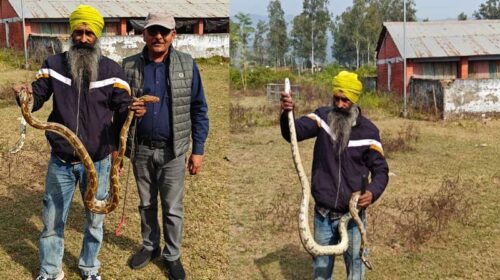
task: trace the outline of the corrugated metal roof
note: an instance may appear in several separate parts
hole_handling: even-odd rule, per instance
[[[83,4],[90,5],[98,9],[105,18],[138,17],[146,17],[150,11],[164,10],[172,13],[174,17],[183,18],[212,18],[229,17],[229,0],[157,0],[153,1],[143,0],[94,0],[84,1],[32,0],[23,0],[24,8],[24,16],[29,19],[62,18],[68,18],[70,14],[78,5]],[[19,16],[21,16],[21,0],[9,0]]]
[[[406,31],[406,58],[428,58],[451,57],[469,56],[500,55],[500,20],[468,20],[466,21],[442,21],[420,22],[407,22]],[[403,22],[384,22],[384,29],[390,34],[396,45],[400,53],[403,54]],[[380,35],[384,36],[384,32]]]

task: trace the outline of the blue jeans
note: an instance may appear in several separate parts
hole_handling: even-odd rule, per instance
[[[40,274],[51,277],[55,277],[62,269],[62,262],[64,250],[64,230],[69,210],[77,184],[80,183],[80,192],[83,199],[86,188],[87,179],[83,164],[80,163],[74,164],[64,162],[52,155],[49,161],[45,185],[45,192],[43,200],[43,211],[42,216],[44,227],[40,239],[40,248],[39,253],[41,264]],[[101,246],[103,238],[103,230],[104,214],[95,214],[85,208],[86,221],[84,227],[84,234],[83,243],[79,260],[79,267],[83,275],[86,275],[98,272],[100,265],[97,256]],[[102,200],[106,198],[108,191],[109,178],[111,163],[111,155],[104,159],[94,163],[98,179],[98,188],[96,196],[97,200]]]
[[[348,250],[343,254],[347,275],[347,279],[352,280],[360,280],[364,278],[364,265],[359,255],[359,251],[361,243],[361,236],[358,227],[352,218],[348,223],[348,233],[349,243]],[[328,217],[324,217],[315,210],[314,223],[314,237],[317,243],[321,245],[334,245],[339,243],[339,239],[340,237],[337,229],[340,219],[333,220]],[[314,280],[329,280],[334,278],[332,274],[335,261],[334,256],[319,256],[314,258],[313,269],[314,267]],[[364,211],[359,215],[366,227],[366,219],[365,219]]]

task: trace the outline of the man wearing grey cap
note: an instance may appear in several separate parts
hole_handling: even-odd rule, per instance
[[[169,279],[185,279],[185,274],[180,258],[180,251],[183,223],[183,202],[186,155],[192,142],[192,149],[187,166],[190,174],[195,175],[201,171],[204,151],[204,144],[208,134],[208,109],[198,68],[192,57],[173,48],[172,43],[176,35],[174,17],[168,13],[157,12],[148,14],[144,27],[143,38],[146,44],[142,52],[123,60],[123,67],[133,95],[140,96],[147,94],[158,96],[161,102],[147,106],[147,112],[130,130],[127,146],[136,179],[140,201],[139,209],[141,221],[142,248],[129,259],[129,267],[139,270],[161,254],[166,264]],[[165,245],[161,252],[160,246],[160,227],[158,221],[158,192],[162,208],[162,222]]]

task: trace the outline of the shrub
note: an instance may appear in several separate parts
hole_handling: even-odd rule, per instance
[[[388,158],[392,153],[399,152],[405,152],[410,151],[414,149],[413,144],[417,142],[419,137],[420,132],[418,130],[414,125],[410,123],[410,124],[402,126],[395,137],[390,136],[386,136],[383,140],[384,152]]]
[[[399,114],[401,101],[400,102],[400,98],[390,94],[376,91],[368,91],[361,94],[358,104],[361,108],[370,111],[380,111],[388,113],[389,115],[396,116]]]
[[[230,133],[239,133],[246,132],[250,130],[255,127],[261,127],[274,125],[278,124],[279,120],[279,114],[280,110],[278,109],[277,104],[268,104],[260,106],[252,107],[245,107],[237,103],[231,103],[230,106]]]
[[[213,65],[217,65],[228,64],[230,59],[225,57],[219,56],[212,56],[214,57],[204,58],[197,58],[195,59],[198,64],[205,66]]]
[[[15,49],[9,48],[1,48],[0,51],[0,70],[6,70],[9,68],[20,68],[24,63],[24,57],[23,52]]]
[[[374,239],[385,239],[392,248],[404,247],[410,250],[414,250],[418,251],[424,244],[432,239],[441,239],[450,236],[446,233],[452,223],[459,223],[463,225],[472,225],[475,214],[471,199],[465,195],[471,187],[472,182],[463,182],[458,174],[455,178],[449,177],[444,177],[440,186],[436,192],[422,195],[422,194],[386,201],[374,208],[370,210],[370,220],[373,226],[369,230]]]
[[[231,90],[240,90],[242,89],[242,85],[241,76],[239,70],[236,68],[231,66],[229,69],[230,87]]]
[[[269,83],[284,83],[285,78],[289,78],[292,83],[295,83],[296,79],[295,75],[291,71],[287,69],[278,69],[262,67],[249,68],[247,74],[247,89],[263,89]],[[234,67],[230,67],[230,85],[231,89],[236,90],[241,90],[243,85],[242,84],[240,70]]]

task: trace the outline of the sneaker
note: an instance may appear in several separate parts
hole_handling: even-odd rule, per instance
[[[82,280],[100,280],[102,279],[99,273],[92,273],[88,275],[82,275]]]
[[[44,274],[39,274],[35,280],[63,280],[64,278],[64,272],[62,271],[55,277],[51,277]]]
[[[148,251],[144,246],[140,251],[137,252],[130,258],[129,263],[130,268],[134,269],[138,269],[142,268],[147,265],[150,261],[160,256],[160,248],[156,248],[156,249],[152,251]]]
[[[184,280],[186,279],[186,275],[181,262],[179,258],[178,260],[172,261],[165,260],[165,262],[168,272],[168,279],[171,280]]]

